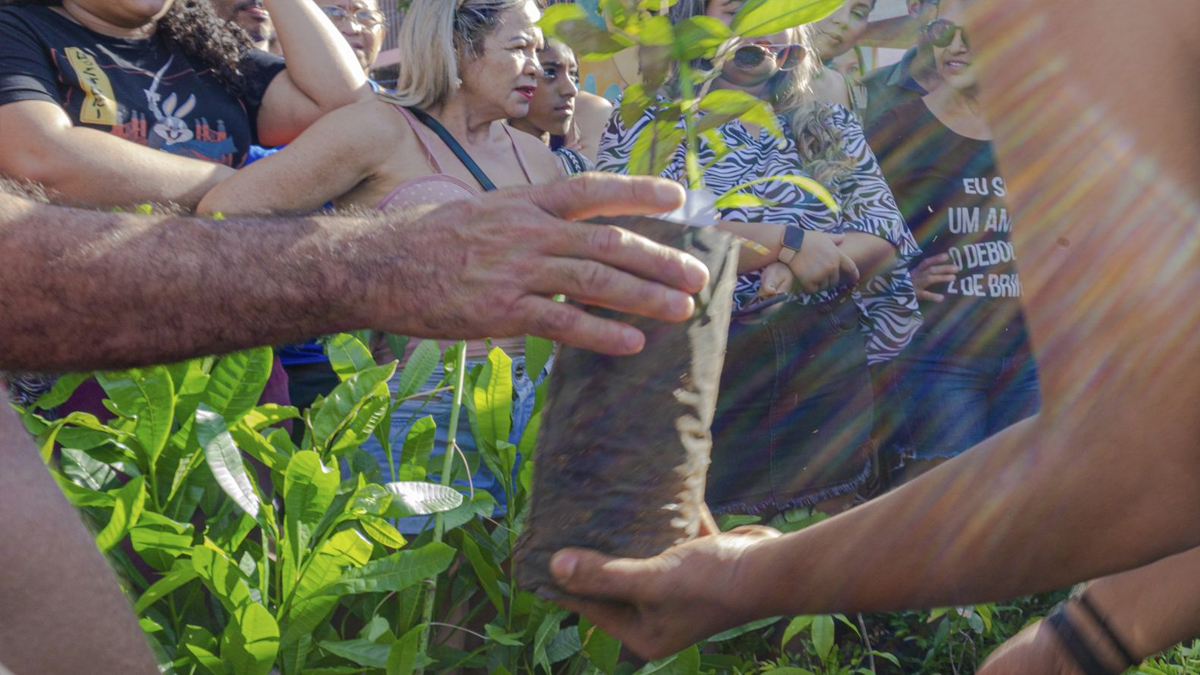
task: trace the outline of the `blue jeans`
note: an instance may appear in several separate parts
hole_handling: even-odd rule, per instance
[[[401,450],[410,427],[418,419],[432,415],[436,426],[434,447],[428,463],[428,479],[437,481],[443,462],[444,457],[453,405],[453,391],[448,389],[423,398],[415,398],[402,402],[392,414],[390,439],[394,462],[399,466]],[[553,358],[533,380],[524,369],[525,359],[523,355],[512,358],[513,394],[512,421],[509,442],[517,445],[533,414],[536,388],[548,374]],[[483,463],[479,461],[477,470],[473,472],[470,485],[476,490],[485,490],[495,499],[497,506],[495,515],[503,515],[508,501],[502,484]],[[470,428],[468,413],[465,407],[460,412],[455,442],[468,458],[476,459],[478,448]],[[372,436],[361,448],[376,459],[385,481],[391,479],[387,454],[376,437]],[[439,361],[428,381],[418,391],[434,390],[445,376],[443,364]],[[402,520],[401,531],[407,533],[419,531],[429,519],[422,517]],[[392,395],[396,396],[399,378],[398,374],[388,382]],[[483,361],[467,361],[468,371]],[[456,487],[467,488],[467,481],[455,481]],[[513,472],[516,477],[520,462],[519,455]]]
[[[919,460],[944,459],[956,456],[1003,429],[1037,413],[1040,403],[1037,364],[1028,350],[1006,357],[975,357],[943,355],[917,352],[899,355],[895,364],[906,421],[908,440],[902,456]]]

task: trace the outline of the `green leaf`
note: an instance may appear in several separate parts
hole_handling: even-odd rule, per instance
[[[332,448],[342,433],[355,422],[369,397],[387,396],[385,383],[394,374],[396,363],[391,363],[386,365],[373,367],[352,376],[335,387],[325,399],[312,421],[312,425],[315,438],[314,446]],[[354,430],[361,434],[364,424],[371,420],[363,419]],[[367,414],[375,412],[373,407]]]
[[[434,542],[417,549],[400,551],[384,558],[373,561],[360,568],[348,571],[334,584],[325,590],[325,594],[338,595],[378,592],[394,592],[402,590],[424,579],[432,577],[447,569],[454,557],[454,549],[442,543]]]
[[[397,359],[402,359],[407,350],[407,347],[410,341],[410,337],[398,335],[390,333],[384,333],[384,337],[385,341],[393,355]]]
[[[785,630],[780,644],[782,648],[786,648],[787,644],[799,634],[811,626],[814,618],[813,616],[797,616],[788,625]]]
[[[339,641],[322,641],[317,643],[319,647],[337,656],[366,667],[382,669],[386,668],[391,645],[384,643],[378,643],[362,639]]]
[[[149,564],[156,569],[164,571],[172,568],[177,558],[190,554],[194,545],[194,528],[191,524],[183,525],[153,512],[145,512],[138,525],[130,530],[129,535],[133,549]]]
[[[676,60],[689,61],[706,56],[712,57],[721,43],[733,36],[732,32],[726,24],[717,18],[701,15],[686,19],[676,26],[672,54]]]
[[[606,59],[635,44],[631,41],[619,35],[610,33],[594,24],[586,18],[560,20],[554,27],[553,36],[570,46],[579,59],[590,61]]]
[[[486,553],[481,550],[471,537],[468,535],[463,537],[462,550],[472,567],[486,595],[501,615],[505,612],[503,596],[498,580],[502,575],[500,570]]]
[[[119,487],[120,479],[112,467],[105,463],[95,460],[87,452],[65,447],[61,451],[61,464],[63,474],[77,484],[92,490],[105,491]]]
[[[762,672],[762,675],[815,675],[810,671],[802,668],[794,667],[778,667],[766,670]]]
[[[743,625],[723,632],[708,638],[707,642],[719,642],[728,640],[763,628],[771,625],[781,620],[781,617],[771,617],[751,622]]]
[[[251,412],[245,416],[230,428],[229,432],[238,448],[260,462],[270,470],[282,472],[289,462],[290,457],[281,452],[257,431],[252,427],[250,417],[256,413]]]
[[[198,578],[198,574],[191,560],[177,560],[173,568],[165,575],[146,590],[137,601],[133,610],[139,615],[156,602],[160,600],[179,588]]]
[[[546,650],[552,635],[557,635],[561,623],[566,613],[561,610],[554,610],[545,615],[535,634],[533,645],[533,658],[534,664],[543,668],[547,675],[551,674],[549,658]]]
[[[354,336],[345,333],[332,336],[325,345],[325,350],[334,371],[339,377],[343,381],[360,372],[376,366],[375,362],[368,348]]]
[[[773,202],[748,193],[734,193],[719,198],[715,203],[715,207],[719,209],[742,208],[752,208],[769,206],[773,205]]]
[[[693,646],[673,656],[651,662],[638,672],[639,675],[697,675],[699,671],[700,658],[697,646]]]
[[[204,404],[200,404],[196,413],[196,426],[197,438],[204,451],[204,457],[217,483],[242,511],[257,519],[260,508],[260,501],[247,473],[239,450],[235,445],[222,416]]]
[[[530,380],[535,382],[550,359],[554,351],[554,344],[551,340],[537,336],[527,335],[525,339],[525,358],[526,372]]]
[[[495,624],[490,623],[485,626],[485,632],[487,637],[498,644],[514,647],[523,647],[526,645],[521,640],[522,632],[507,632]]]
[[[392,500],[392,495],[386,488],[381,485],[373,483],[366,484],[364,478],[359,474],[360,486],[346,504],[344,512],[356,516],[382,516],[386,514]]]
[[[256,406],[272,370],[274,355],[271,347],[260,347],[227,355],[221,358],[212,369],[207,386],[202,397],[202,402],[232,424]]]
[[[834,12],[844,4],[844,0],[748,0],[736,13],[730,26],[732,32],[743,37],[755,37],[771,35],[798,26],[817,22]]]
[[[397,384],[396,399],[402,399],[416,394],[432,375],[441,356],[441,351],[436,340],[422,340],[417,346],[406,361]],[[403,357],[403,352],[395,354],[398,359]]]
[[[495,447],[498,442],[508,442],[511,427],[513,385],[512,380],[512,360],[499,348],[493,348],[489,353],[472,393],[478,428],[476,442],[482,446]]]
[[[643,84],[633,84],[626,88],[623,94],[619,111],[622,124],[627,128],[632,128],[645,113],[646,109],[654,103],[654,97],[648,94]]]
[[[410,675],[414,672],[421,634],[428,628],[424,623],[414,627],[397,640],[391,644],[386,663],[386,675]]]
[[[546,655],[550,664],[555,664],[563,661],[573,656],[581,651],[582,646],[578,631],[576,626],[567,626],[558,632],[546,648]]]
[[[57,407],[66,402],[80,385],[92,377],[92,372],[78,372],[76,373],[67,373],[59,376],[50,390],[38,398],[33,407],[37,409],[46,410]]]
[[[678,124],[678,120],[668,114],[644,127],[638,134],[631,149],[629,163],[629,173],[637,175],[661,175],[670,164],[684,139],[685,131]]]
[[[675,34],[669,16],[658,15],[649,18],[642,22],[638,36],[638,43],[643,46],[672,46],[675,41]]]
[[[305,557],[310,540],[316,528],[332,505],[340,480],[340,472],[336,463],[329,467],[325,466],[316,452],[310,450],[296,453],[288,464],[285,475],[284,496],[284,522],[286,546],[291,563],[298,568]]]
[[[827,615],[814,616],[811,630],[812,642],[817,655],[822,662],[827,659],[834,643],[834,622],[832,617]]]
[[[267,609],[257,603],[251,602],[241,607],[233,613],[232,620],[226,627],[222,634],[220,655],[223,662],[231,667],[233,675],[269,675],[279,650],[280,634],[278,625]]]
[[[193,549],[192,560],[193,568],[203,583],[229,613],[233,613],[240,607],[253,601],[250,591],[251,586],[249,581],[235,563],[223,553],[205,545],[198,545]]]
[[[586,619],[581,617],[578,629],[582,645],[582,652],[591,664],[607,675],[613,675],[619,659],[621,647],[621,643],[603,630]]]
[[[732,119],[742,119],[748,122],[762,126],[775,138],[783,139],[783,130],[773,109],[764,101],[744,91],[727,89],[709,91],[698,103],[698,108],[706,113],[697,126],[697,130],[701,132],[721,125]]]
[[[835,212],[840,212],[840,208],[826,188],[818,182],[810,178],[790,175],[778,175],[755,179],[736,186],[725,192],[718,201],[742,191],[755,184],[767,182],[784,182],[793,184],[811,193],[819,199],[829,208]]]
[[[358,521],[368,537],[386,547],[394,549],[402,548],[407,542],[400,532],[389,522],[381,518],[373,516],[363,516]]]
[[[109,522],[96,537],[96,545],[102,552],[106,552],[122,540],[126,535],[131,527],[136,525],[142,513],[146,498],[145,483],[144,477],[140,476],[131,481],[123,487],[108,493],[114,497],[114,501]]]
[[[51,475],[71,505],[78,508],[89,507],[111,508],[115,500],[111,494],[95,491],[79,486],[65,477],[60,472],[51,470]]]
[[[278,425],[287,420],[296,419],[300,417],[298,409],[292,406],[287,406],[271,403],[267,403],[257,406],[243,416],[239,423],[244,424],[250,429],[257,431],[261,431],[269,427]]]
[[[226,671],[221,661],[216,655],[209,651],[195,645],[185,644],[184,647],[193,657],[198,665],[206,672],[210,675],[225,675]]]
[[[469,500],[464,499],[463,503],[458,507],[448,511],[442,512],[443,529],[449,531],[462,526],[478,517],[490,517],[495,510],[496,501],[488,492],[480,490]]]
[[[461,505],[464,499],[463,494],[450,487],[426,482],[391,482],[383,486],[392,494],[393,498],[387,514],[388,517],[397,518],[419,515],[427,515],[451,510]]]
[[[149,368],[96,374],[97,379],[123,418],[131,420],[131,430],[145,453],[146,468],[154,466],[166,443],[172,428],[175,399],[175,394],[169,372],[162,365]],[[110,423],[117,428],[124,428],[115,423]]]
[[[415,421],[409,428],[401,453],[401,462],[397,470],[399,480],[403,482],[414,481],[424,481],[427,475],[428,460],[436,439],[436,425],[431,415]]]
[[[374,549],[373,544],[355,529],[351,528],[337,533],[322,544],[296,585],[293,604],[287,611],[281,643],[285,652],[285,659],[297,657],[298,651],[305,651],[304,642],[338,604],[340,598],[323,592],[337,581],[346,567],[361,567],[369,561]]]
[[[560,3],[547,6],[538,22],[538,26],[548,35],[554,35],[559,23],[569,20],[587,19],[586,10],[580,5],[573,3]]]

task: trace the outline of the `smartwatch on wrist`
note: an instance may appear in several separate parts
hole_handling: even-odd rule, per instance
[[[782,247],[777,257],[779,261],[788,264],[792,259],[800,250],[802,246],[805,234],[805,230],[798,227],[786,226],[783,234],[782,243]]]

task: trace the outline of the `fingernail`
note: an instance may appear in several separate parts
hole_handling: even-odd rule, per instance
[[[706,266],[698,260],[693,259],[688,261],[685,267],[685,279],[689,289],[697,292],[705,287],[708,281],[709,276],[709,272]]]
[[[550,563],[551,571],[556,580],[563,582],[569,581],[573,575],[578,564],[578,560],[577,556],[573,554],[560,552],[555,554],[552,558]]]
[[[640,331],[634,328],[627,326],[621,329],[621,336],[623,344],[629,354],[640,352],[644,345],[644,336]]]
[[[676,205],[683,202],[683,190],[678,184],[667,181],[655,181],[654,190],[656,200],[662,203]]]

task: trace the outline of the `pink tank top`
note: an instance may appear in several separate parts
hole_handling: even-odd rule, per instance
[[[452,175],[444,173],[440,164],[432,152],[425,135],[426,129],[407,109],[399,105],[394,105],[395,109],[400,112],[414,132],[429,164],[434,173],[404,181],[394,188],[375,206],[376,210],[411,207],[416,205],[439,204],[473,197],[480,194],[480,189]],[[510,131],[506,125],[501,126],[508,136],[518,162],[528,182],[532,185],[533,181],[522,154]]]
[[[444,172],[429,146],[424,126],[403,106],[393,105],[403,116],[415,133],[427,160],[434,173],[407,180],[396,186],[375,206],[375,210],[382,210],[432,204],[439,204],[480,195],[480,189]],[[376,345],[374,350],[377,361],[384,363],[399,357],[404,363],[420,341],[414,339],[409,341],[405,355],[393,355],[382,340]],[[511,357],[524,354],[524,337],[492,340],[492,346],[499,346]],[[467,359],[478,360],[486,358],[489,346],[483,340],[472,340],[467,342]],[[533,181],[522,154],[507,125],[501,125],[509,138],[519,164],[528,182],[532,185]],[[439,345],[443,351],[456,341],[439,340]]]

